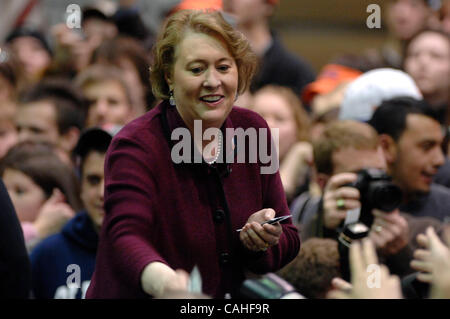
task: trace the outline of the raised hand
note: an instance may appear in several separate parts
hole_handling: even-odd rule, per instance
[[[62,192],[58,189],[54,189],[52,194],[50,198],[45,202],[41,208],[36,220],[33,223],[36,228],[39,237],[44,238],[52,234],[59,232],[62,228],[67,222],[69,220],[75,216],[75,212],[70,205],[66,203],[65,198]]]
[[[402,298],[400,282],[399,278],[394,275],[390,275],[388,268],[384,265],[379,265],[375,247],[371,240],[366,238],[361,242],[355,242],[351,244],[350,251],[351,285],[341,280],[334,280],[332,285],[336,288],[329,292],[326,297],[336,299],[397,299]],[[378,267],[378,276],[377,283],[372,283],[371,281],[373,274],[369,267],[374,268]]]

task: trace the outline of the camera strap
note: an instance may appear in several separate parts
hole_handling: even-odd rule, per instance
[[[359,220],[361,209],[361,207],[360,207],[349,210],[347,210],[346,215],[345,221],[344,222],[344,226],[349,224],[357,222]]]

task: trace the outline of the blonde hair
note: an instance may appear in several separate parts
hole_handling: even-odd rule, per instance
[[[131,89],[129,85],[123,78],[122,72],[118,67],[112,66],[108,66],[100,64],[92,64],[82,71],[77,75],[74,81],[76,87],[82,90],[86,89],[89,85],[100,83],[112,81],[117,82],[123,89],[125,93],[128,104],[129,102],[130,107],[134,107],[133,102],[131,95]]]
[[[378,135],[374,128],[365,123],[349,120],[330,122],[325,128],[320,137],[313,144],[314,162],[318,172],[330,175],[334,172],[332,158],[334,153],[345,148],[353,148],[359,150],[376,150],[378,146]]]
[[[260,94],[268,93],[276,95],[281,97],[285,101],[286,101],[292,112],[297,128],[297,141],[310,141],[310,128],[311,124],[310,118],[302,103],[298,97],[293,90],[288,87],[276,85],[270,84],[272,85],[267,85],[255,92],[254,97]]]
[[[176,48],[182,40],[187,31],[193,31],[199,33],[207,34],[223,40],[227,45],[230,52],[236,63],[238,71],[238,93],[241,94],[248,88],[257,66],[257,59],[244,35],[227,23],[219,12],[215,11],[197,10],[182,10],[173,14],[167,19],[161,32],[153,49],[153,61],[150,71],[150,79],[153,93],[156,98],[165,99],[169,98],[170,90],[164,76],[172,74],[175,58],[175,54]]]

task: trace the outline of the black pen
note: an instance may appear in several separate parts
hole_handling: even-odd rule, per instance
[[[286,215],[284,216],[276,217],[266,221],[262,223],[261,222],[261,226],[265,224],[272,224],[283,221],[293,216],[291,215]],[[235,230],[238,232],[242,231],[242,228]]]

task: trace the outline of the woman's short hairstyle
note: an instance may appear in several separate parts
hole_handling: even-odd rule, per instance
[[[63,193],[69,205],[76,211],[82,210],[82,204],[79,195],[79,184],[74,172],[70,167],[59,159],[51,145],[45,143],[23,142],[12,147],[0,162],[0,175],[1,177],[6,169],[13,169],[21,172],[31,178],[35,184],[39,186],[44,192],[46,199],[50,198],[54,189],[57,188]]]
[[[257,66],[257,59],[250,47],[249,43],[243,34],[235,29],[225,21],[220,12],[215,11],[181,10],[172,15],[167,19],[154,47],[153,57],[154,59],[150,73],[150,78],[154,95],[158,98],[165,99],[169,98],[170,91],[165,76],[172,74],[175,58],[176,48],[183,39],[187,31],[191,31],[210,35],[223,40],[227,45],[231,55],[235,60],[238,71],[238,93],[241,94],[248,88]]]
[[[270,93],[279,96],[286,101],[292,112],[297,128],[297,141],[309,141],[310,123],[310,118],[301,101],[291,88],[288,87],[270,84],[271,85],[267,85],[255,92],[255,96],[259,94],[266,93]]]

